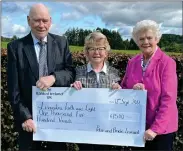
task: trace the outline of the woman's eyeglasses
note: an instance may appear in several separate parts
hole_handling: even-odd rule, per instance
[[[87,51],[89,51],[93,52],[97,50],[97,51],[101,52],[107,49],[104,47],[91,47],[87,49],[89,50]]]

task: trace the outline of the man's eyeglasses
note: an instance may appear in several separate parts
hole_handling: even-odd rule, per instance
[[[107,49],[104,47],[91,47],[87,49],[89,50],[87,51],[92,51],[93,52],[97,50],[97,51],[101,52]]]

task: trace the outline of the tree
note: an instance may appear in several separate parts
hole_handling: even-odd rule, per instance
[[[16,35],[14,35],[11,40],[13,41],[14,40],[18,39]]]
[[[175,42],[170,43],[168,46],[163,47],[165,48],[163,49],[167,52],[183,52],[183,44],[179,44]]]
[[[127,49],[132,50],[139,50],[138,46],[136,44],[132,38],[130,39],[129,48]]]
[[[112,31],[111,40],[111,47],[114,49],[119,49],[117,50],[121,49],[124,49],[124,46],[123,41],[119,33],[120,32]]]
[[[79,46],[83,46],[84,44],[85,35],[84,34],[84,30],[82,29],[79,30],[78,44]]]
[[[124,50],[128,50],[129,49],[130,41],[129,43],[128,39],[124,41],[123,40]]]

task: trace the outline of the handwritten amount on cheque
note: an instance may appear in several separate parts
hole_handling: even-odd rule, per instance
[[[77,105],[74,103],[70,103],[66,102],[50,104],[47,102],[41,102],[41,104],[39,105],[37,105],[37,122],[50,123],[60,122],[63,123],[72,123],[72,118],[75,119],[80,118],[77,120],[81,119],[85,119],[89,117],[91,118],[93,116],[94,119],[96,115],[97,117],[97,107],[93,104],[81,104]],[[123,112],[107,110],[105,115],[107,115],[109,120],[120,121],[131,121],[135,120],[137,123],[139,119],[139,113]]]
[[[74,123],[77,119],[79,120],[83,119],[84,120],[92,117],[93,116],[98,116],[94,113],[97,111],[97,106],[96,108],[94,104],[83,104],[77,105],[74,103],[66,102],[50,104],[47,102],[42,102],[38,105],[37,103],[37,122],[40,123],[49,123],[49,124],[53,123],[54,124],[58,123],[69,124]],[[117,121],[124,121],[137,120],[136,123],[139,119],[139,115],[134,113],[112,111],[108,111],[106,115],[109,117],[106,117],[110,120]],[[120,129],[116,127],[111,127],[113,128],[107,129],[103,128],[96,123],[96,132],[118,133],[133,134],[139,134],[139,130],[129,130],[128,128],[124,128]]]

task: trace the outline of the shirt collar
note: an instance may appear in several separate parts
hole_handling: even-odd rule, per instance
[[[156,46],[156,49],[151,58],[154,56],[158,49],[158,46]]]
[[[153,55],[154,56],[158,49],[158,46],[156,46],[156,49]]]
[[[87,72],[89,72],[93,70],[93,69],[90,62],[87,64]],[[106,75],[107,71],[107,66],[105,62],[104,65],[100,72],[104,72]]]
[[[33,40],[34,45],[38,43],[40,40],[37,39],[32,32],[31,33]],[[43,40],[43,41],[47,43],[47,35]]]

